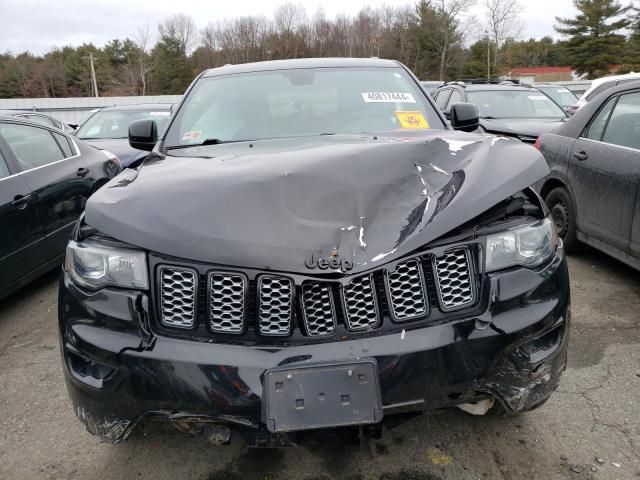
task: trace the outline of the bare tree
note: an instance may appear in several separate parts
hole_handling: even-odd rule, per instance
[[[193,18],[182,13],[178,13],[168,18],[158,26],[158,29],[161,37],[170,38],[178,42],[185,54],[189,55],[191,52],[197,39],[197,28]]]
[[[284,58],[297,57],[301,45],[300,44],[305,32],[305,27],[308,22],[306,12],[302,5],[289,3],[285,3],[277,8],[274,15],[275,28],[281,39]]]
[[[501,46],[508,37],[515,37],[519,35],[522,27],[519,17],[523,10],[523,6],[516,0],[485,0],[485,4],[487,19],[487,29],[495,49],[493,62],[495,70],[498,63],[498,53]]]
[[[142,96],[145,96],[148,90],[147,83],[147,75],[152,71],[152,65],[148,53],[151,42],[151,27],[148,25],[138,28],[134,37],[137,47],[137,61],[138,73],[142,88]]]

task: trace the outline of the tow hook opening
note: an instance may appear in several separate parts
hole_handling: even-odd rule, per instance
[[[216,423],[204,421],[192,421],[187,419],[177,418],[170,420],[171,425],[181,432],[195,436],[199,436],[209,443],[216,446],[224,445],[229,443],[231,439],[231,430],[228,425],[220,423]]]
[[[75,379],[84,384],[92,388],[101,389],[107,380],[115,370],[111,367],[91,360],[77,353],[65,348],[65,355],[67,364],[70,372]]]

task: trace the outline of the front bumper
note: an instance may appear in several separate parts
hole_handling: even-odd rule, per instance
[[[110,442],[123,440],[138,421],[148,416],[161,417],[177,423],[186,421],[225,423],[257,432],[263,430],[262,407],[264,371],[283,365],[296,366],[371,358],[377,362],[384,415],[411,410],[433,410],[493,397],[509,412],[527,411],[543,403],[556,387],[566,362],[570,308],[569,279],[563,251],[560,247],[554,259],[538,269],[516,269],[488,275],[491,301],[483,314],[472,317],[386,335],[316,344],[284,347],[219,344],[151,335],[144,329],[145,297],[138,292],[110,289],[90,293],[77,288],[64,271],[61,276],[59,300],[59,322],[65,379],[76,413],[89,431]]]

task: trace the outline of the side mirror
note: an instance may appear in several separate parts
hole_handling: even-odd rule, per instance
[[[130,146],[136,149],[147,151],[152,151],[158,139],[158,131],[156,121],[149,119],[142,119],[131,122],[129,126],[128,133],[129,142]]]
[[[451,110],[449,109],[445,110],[442,111],[442,112],[446,119],[450,120],[451,118]]]
[[[453,129],[467,132],[471,132],[477,129],[479,125],[479,115],[476,105],[469,103],[457,103],[452,105],[450,112],[450,119]]]

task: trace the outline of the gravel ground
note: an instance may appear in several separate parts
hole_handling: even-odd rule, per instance
[[[63,381],[58,348],[56,320],[57,273],[51,273],[0,303],[0,479],[167,479],[238,480],[295,479],[318,480],[332,479],[427,480],[452,479],[640,479],[640,274],[592,249],[570,260],[572,283],[573,318],[568,367],[559,389],[541,409],[515,418],[472,417],[456,410],[436,415],[414,417],[386,431],[382,440],[368,440],[357,446],[322,442],[295,449],[250,450],[237,437],[226,447],[214,447],[197,438],[155,427],[134,434],[120,445],[104,445],[85,431],[72,412]]]

